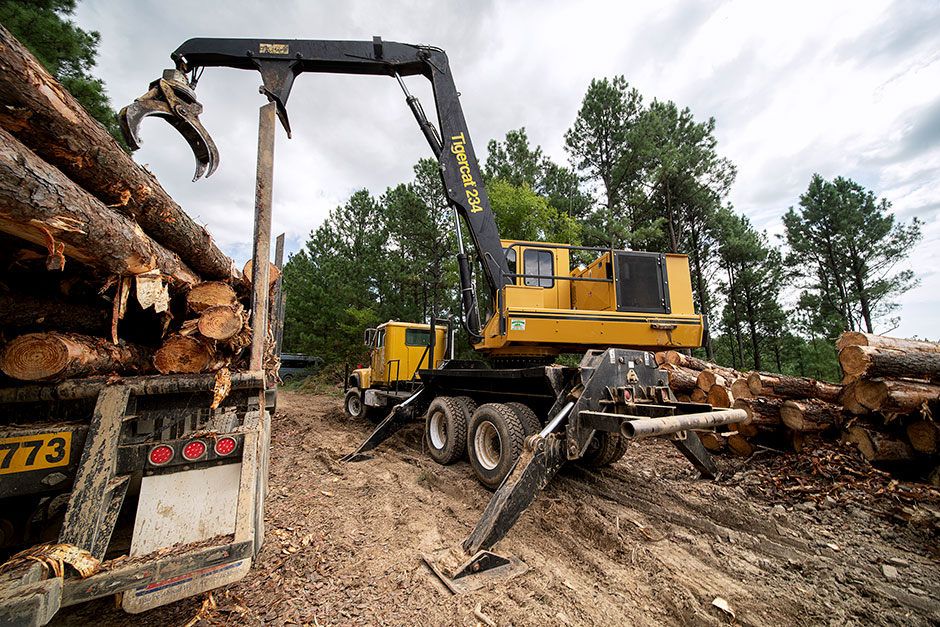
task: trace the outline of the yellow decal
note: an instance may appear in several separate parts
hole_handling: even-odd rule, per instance
[[[72,432],[61,432],[12,437],[0,439],[0,475],[68,465]]]
[[[456,156],[458,165],[471,213],[479,212],[483,210],[479,194],[477,190],[477,184],[472,175],[466,152],[466,140],[464,134],[460,133],[459,135],[451,137],[452,143],[450,151]]]
[[[287,44],[259,43],[259,52],[262,54],[276,54],[285,55],[289,54],[289,45]]]

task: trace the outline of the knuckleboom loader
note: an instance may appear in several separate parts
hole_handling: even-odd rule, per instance
[[[344,460],[358,460],[409,422],[423,416],[430,457],[445,465],[467,456],[478,480],[496,491],[473,531],[459,549],[425,559],[455,592],[472,587],[479,573],[522,572],[518,562],[490,552],[542,489],[566,462],[576,462],[591,466],[606,466],[624,455],[628,438],[667,437],[705,476],[714,476],[718,470],[693,431],[744,420],[743,410],[713,410],[709,405],[677,402],[648,349],[701,346],[704,332],[703,318],[694,312],[688,263],[684,256],[500,239],[446,54],[436,47],[387,42],[376,36],[372,41],[191,39],[170,54],[175,65],[120,117],[131,147],[136,146],[140,120],[152,114],[169,120],[187,139],[197,159],[196,178],[216,170],[219,153],[198,117],[202,109],[194,95],[195,80],[204,68],[217,66],[259,71],[269,106],[261,124],[273,126],[275,113],[290,137],[287,103],[295,77],[308,72],[390,76],[399,82],[410,109],[439,164],[444,191],[455,218],[463,322],[472,346],[490,362],[438,359],[436,349],[428,347],[428,368],[417,368],[419,382],[402,401],[387,394],[381,402],[395,405],[364,443]],[[470,256],[464,248],[461,223],[469,237],[489,298],[491,313],[482,321],[473,287]],[[438,125],[431,124],[419,100],[408,91],[404,78],[421,75],[432,83]],[[360,392],[385,389],[401,375],[391,376],[389,360],[382,356],[377,385],[363,384],[363,372],[347,383]],[[552,365],[557,354],[576,351],[585,353],[577,367]],[[590,265],[570,267],[573,252],[595,256]],[[390,350],[388,340],[380,347],[378,330],[372,339],[372,354]],[[273,135],[259,151],[273,151]],[[429,345],[437,342],[437,331],[429,332]]]

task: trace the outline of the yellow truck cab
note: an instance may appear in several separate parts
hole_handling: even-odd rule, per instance
[[[346,380],[347,389],[344,408],[347,414],[353,417],[360,417],[370,408],[389,408],[410,396],[418,384],[415,374],[419,368],[437,368],[445,358],[452,358],[453,343],[450,323],[435,324],[435,339],[433,349],[433,360],[429,357],[431,350],[431,326],[427,324],[389,321],[373,329],[366,329],[363,342],[369,347],[369,366],[355,369]]]

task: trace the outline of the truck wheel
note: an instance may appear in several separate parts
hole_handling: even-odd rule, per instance
[[[531,408],[523,403],[517,402],[506,403],[516,414],[522,423],[525,430],[525,437],[541,432],[542,425],[535,413]]]
[[[344,408],[347,415],[353,418],[362,418],[365,414],[365,407],[362,401],[361,392],[357,387],[349,390],[345,398]]]
[[[587,467],[596,468],[610,465],[622,458],[626,452],[627,446],[629,441],[618,434],[603,432],[596,432],[584,455],[578,460],[579,464]]]
[[[485,486],[491,489],[496,489],[508,474],[523,450],[525,435],[525,429],[522,422],[514,411],[508,405],[497,403],[490,403],[481,406],[473,413],[468,432],[467,449],[471,465],[479,481]]]
[[[466,449],[467,427],[467,421],[464,414],[464,407],[457,399],[450,397],[436,397],[430,405],[425,423],[425,438],[428,444],[430,456],[439,464],[448,465],[457,461],[463,456]]]

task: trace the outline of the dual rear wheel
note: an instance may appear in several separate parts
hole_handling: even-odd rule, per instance
[[[541,424],[532,409],[521,403],[490,403],[479,406],[469,397],[438,397],[430,404],[425,425],[425,435],[431,457],[440,464],[452,464],[467,455],[474,473],[482,484],[491,489],[496,489],[507,476],[523,450],[525,438],[541,430]]]

